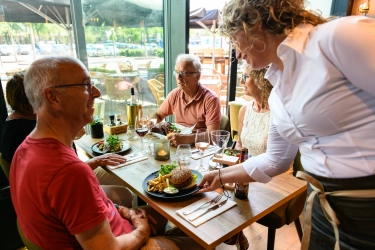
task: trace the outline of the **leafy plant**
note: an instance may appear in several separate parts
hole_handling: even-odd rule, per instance
[[[95,117],[93,121],[90,123],[88,124],[91,125],[103,124],[103,118]]]

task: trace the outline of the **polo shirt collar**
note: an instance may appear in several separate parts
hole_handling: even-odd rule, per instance
[[[190,102],[195,101],[199,101],[199,100],[203,94],[204,93],[204,89],[200,83],[199,82],[198,90],[196,94]],[[183,98],[184,94],[185,93],[181,90],[180,94],[180,98]]]

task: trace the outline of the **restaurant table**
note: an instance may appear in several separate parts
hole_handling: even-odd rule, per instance
[[[136,86],[137,90],[140,91],[140,75],[138,71],[129,71],[131,72],[127,72],[119,73],[109,74],[108,76],[112,78],[121,78],[132,83]]]
[[[171,146],[171,159],[167,161],[158,161],[154,160],[153,156],[149,155],[147,160],[141,161],[122,167],[113,170],[105,168],[109,173],[114,174],[121,178],[126,186],[149,205],[164,216],[203,247],[206,249],[213,249],[223,242],[269,213],[279,207],[306,190],[306,182],[298,179],[291,175],[287,174],[282,174],[274,178],[266,184],[258,183],[250,183],[248,199],[242,200],[235,198],[233,192],[229,191],[231,198],[237,205],[197,227],[193,226],[175,212],[205,197],[207,193],[189,196],[179,200],[159,199],[150,195],[143,189],[142,184],[145,178],[150,174],[160,169],[160,164],[165,164],[177,159],[175,154],[176,148]],[[90,157],[95,156],[90,147],[97,142],[105,139],[93,139],[90,135],[86,135],[75,141],[76,146],[83,151]],[[140,150],[140,140],[132,141],[132,148],[127,151],[126,154],[137,152]],[[200,161],[191,159],[190,168],[194,168]],[[204,157],[204,162],[206,165],[211,157]],[[126,134],[117,134],[121,138],[125,138]],[[151,135],[147,135],[150,141],[154,137]],[[144,143],[144,148],[148,147],[148,143]],[[105,133],[105,137],[110,136]]]

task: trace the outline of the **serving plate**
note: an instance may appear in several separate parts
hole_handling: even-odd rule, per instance
[[[183,190],[179,190],[179,192],[175,194],[159,193],[149,192],[148,189],[148,180],[152,180],[158,177],[158,171],[155,171],[146,177],[143,182],[142,186],[145,191],[146,192],[150,195],[158,198],[167,199],[175,199],[185,197],[190,195],[194,193],[200,189],[196,185],[194,188]],[[195,183],[199,184],[202,179],[202,174],[195,170],[191,170],[193,174],[197,174],[198,176]]]
[[[120,139],[121,140],[123,145],[121,150],[113,152],[110,153],[112,153],[121,154],[125,152],[131,148],[132,146],[132,144],[128,141]],[[91,148],[94,153],[99,154],[104,154],[110,152],[108,151],[104,151],[104,152],[99,149],[99,143],[103,142],[104,141],[100,141],[94,144],[93,144]]]

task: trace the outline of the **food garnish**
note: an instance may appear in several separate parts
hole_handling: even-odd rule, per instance
[[[100,150],[104,152],[108,151],[109,152],[114,152],[121,151],[123,146],[122,143],[122,142],[118,137],[118,136],[113,134],[108,137],[105,142],[99,142],[98,146],[99,150]]]
[[[172,170],[178,166],[176,161],[173,161],[171,165],[169,164],[161,165],[161,169],[159,170],[159,174],[164,175],[169,174]]]

